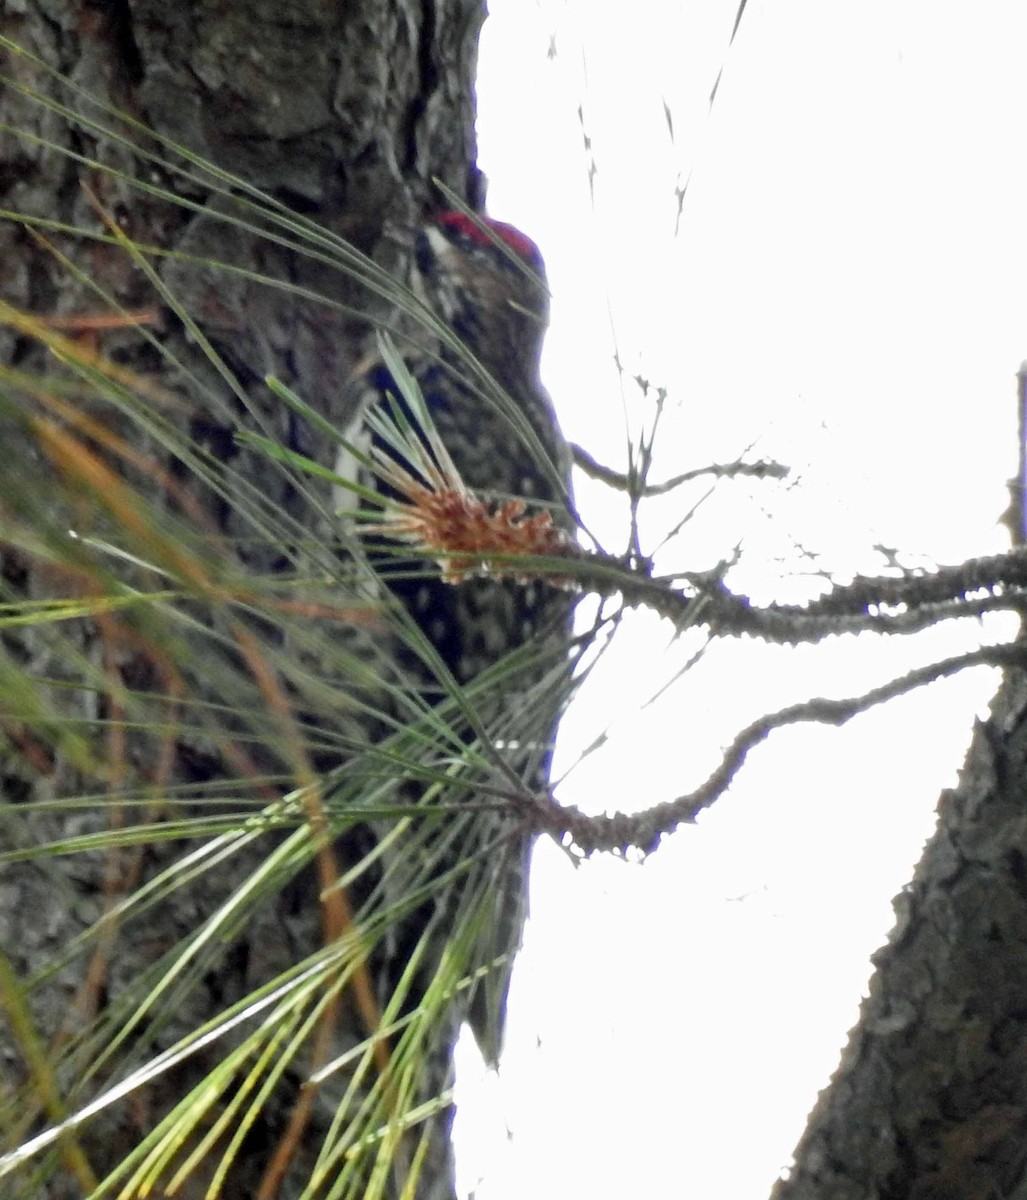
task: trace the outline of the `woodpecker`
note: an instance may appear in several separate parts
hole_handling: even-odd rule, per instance
[[[527,869],[531,840],[522,814],[501,798],[515,789],[514,777],[533,792],[547,787],[555,725],[569,684],[571,600],[567,592],[544,582],[475,577],[456,584],[444,581],[436,563],[396,559],[395,546],[379,560],[379,575],[430,644],[473,708],[478,728],[460,730],[466,745],[478,744],[477,762],[493,762],[480,794],[462,787],[443,792],[438,802],[454,809],[453,821],[425,824],[423,854],[405,854],[403,882],[412,890],[425,886],[424,876],[409,877],[425,861],[436,876],[447,874],[453,858],[474,864],[401,922],[387,949],[395,979],[426,929],[435,928],[427,943],[439,947],[462,919],[480,927],[465,973],[478,978],[462,991],[465,1014],[488,1063],[495,1066],[501,1045],[510,968],[526,917]],[[421,392],[437,432],[466,488],[482,499],[520,497],[532,506],[549,508],[558,523],[569,524],[571,456],[539,374],[540,353],[549,313],[543,262],[535,243],[509,224],[446,211],[430,219],[416,234],[410,253],[409,291],[424,308],[417,326],[397,348]],[[386,364],[378,360],[361,375],[358,408],[363,413],[388,400],[402,405],[401,393]],[[412,665],[429,703],[441,703],[450,693],[436,674],[420,660]],[[387,496],[389,487],[363,473],[361,483]],[[436,964],[428,953],[424,974],[429,977]],[[336,468],[345,477],[352,470],[341,459]],[[479,744],[482,727],[489,742],[486,753]],[[450,720],[460,725],[461,713],[451,709]]]

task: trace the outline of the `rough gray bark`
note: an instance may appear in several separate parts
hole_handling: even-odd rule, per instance
[[[1027,1195],[1027,812],[1023,803],[1027,768],[1027,677],[1014,670],[997,696],[989,721],[978,725],[958,787],[941,796],[938,827],[910,884],[896,902],[897,923],[888,945],[876,955],[876,973],[837,1073],[815,1106],[788,1179],[775,1186],[773,1200],[989,1200]]]
[[[407,226],[435,203],[434,177],[472,204],[478,202],[472,83],[483,0],[374,0],[334,5],[311,0],[61,2],[0,3],[0,32],[93,96],[252,184],[388,264],[383,226]],[[15,133],[0,133],[0,207],[98,230],[86,184],[135,241],[190,255],[207,255],[332,299],[336,307],[175,259],[157,261],[159,269],[248,393],[245,407],[173,315],[164,308],[154,332],[180,369],[128,331],[105,335],[103,352],[183,401],[165,414],[175,429],[254,487],[255,502],[294,520],[296,547],[269,546],[189,465],[169,459],[157,428],[130,427],[138,450],[196,498],[247,569],[284,571],[317,552],[318,515],[260,455],[232,440],[238,428],[254,430],[330,464],[336,448],[313,443],[260,381],[275,374],[336,425],[345,421],[341,398],[372,319],[383,305],[339,270],[216,218],[233,207],[201,177],[186,184],[108,135],[68,120],[8,88],[0,93],[0,120]],[[199,958],[164,1025],[140,1030],[95,1077],[75,1076],[102,1042],[80,1039],[94,1016],[125,1019],[119,1002],[158,986],[155,964],[266,857],[269,843],[259,841],[119,926],[99,986],[83,987],[96,942],[76,948],[73,940],[115,903],[195,848],[195,842],[172,839],[118,855],[100,851],[7,866],[0,878],[0,941],[16,970],[34,981],[30,1010],[43,1039],[70,1038],[74,1053],[60,1061],[68,1111],[84,1103],[104,1085],[323,945],[313,870],[285,884],[228,943]],[[77,621],[5,634],[5,654],[53,685],[46,694],[67,723],[41,739],[12,701],[0,720],[0,846],[28,847],[107,828],[115,807],[105,802],[74,812],[27,807],[54,797],[153,790],[152,807],[129,806],[127,822],[162,819],[160,794],[204,798],[217,778],[268,779],[261,802],[296,783],[256,681],[237,670],[217,615],[196,604],[200,627],[193,692],[209,696],[229,680],[233,709],[253,716],[220,734],[195,722],[168,743],[142,732],[128,733],[114,781],[89,757],[87,729],[117,714],[107,688],[112,670],[133,692],[128,715],[166,723],[177,717],[141,628],[115,650],[93,622]],[[97,297],[17,222],[0,221],[0,299],[37,314],[95,311]],[[46,456],[5,402],[2,408],[4,518],[81,529],[82,512],[60,512],[66,500]],[[216,1056],[195,1055],[130,1101],[107,1110],[79,1134],[95,1170],[109,1170]],[[54,232],[48,236],[94,282],[127,308],[153,303],[153,290],[122,250]],[[280,1101],[251,1133],[221,1196],[252,1197],[297,1096],[298,1077],[285,1078]],[[17,1127],[0,1130],[0,1153],[47,1122],[14,1040],[0,1015],[1,1096],[19,1112]],[[147,137],[56,82],[41,65],[0,50],[0,70],[18,82],[145,145]],[[1,543],[4,600],[67,594],[40,562]],[[84,1194],[66,1163],[40,1177],[34,1161],[0,1183],[0,1195],[56,1199]],[[338,760],[340,744],[366,745],[376,734],[353,707],[317,716],[332,737],[310,739],[319,767]],[[347,631],[339,652],[364,655],[370,669],[367,693],[350,699],[372,704],[396,667],[378,639],[358,629]],[[329,1086],[280,1195],[297,1196],[332,1110]],[[447,1117],[442,1116],[420,1196],[451,1196]],[[2,327],[0,359],[26,369],[42,369],[47,359],[31,339]],[[192,208],[149,195],[82,162],[84,157],[179,192]],[[134,488],[174,518],[164,481],[120,464]],[[363,1035],[357,1016],[344,1005],[333,1053]],[[202,1167],[177,1196],[203,1195]],[[293,666],[303,665],[304,644],[284,646]]]

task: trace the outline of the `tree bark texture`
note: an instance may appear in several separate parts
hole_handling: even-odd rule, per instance
[[[180,256],[154,258],[154,265],[249,394],[246,405],[228,387],[193,332],[163,306],[152,330],[165,355],[129,329],[102,335],[105,357],[160,387],[165,418],[202,454],[230,465],[251,499],[293,523],[297,543],[319,529],[305,499],[234,435],[249,428],[331,466],[336,447],[320,444],[262,385],[265,374],[279,377],[336,426],[345,426],[344,389],[383,303],[332,266],[275,243],[262,232],[216,219],[233,206],[201,171],[187,181],[132,148],[156,143],[98,101],[244,180],[388,265],[391,252],[383,228],[410,226],[438,202],[436,177],[473,206],[481,199],[475,163],[473,79],[483,0],[352,0],[250,0],[228,4],[207,0],[6,0],[0,4],[0,32],[41,61],[0,51],[2,73],[87,120],[73,121],[6,86],[1,99],[0,152],[0,207],[102,233],[101,209],[136,241]],[[211,632],[186,688],[214,702],[217,681],[234,680],[232,728],[184,731],[167,745],[144,730],[130,730],[117,755],[122,777],[113,781],[76,732],[118,715],[106,681],[114,674],[160,722],[168,683],[139,629],[110,638],[90,619],[4,632],[5,656],[43,679],[60,724],[49,738],[30,728],[9,696],[0,746],[0,845],[12,850],[108,829],[114,809],[107,801],[70,811],[45,806],[53,798],[153,787],[151,819],[160,821],[159,792],[200,798],[216,776],[282,775],[281,791],[297,783],[272,747],[277,735],[258,685],[237,669],[211,615],[196,603],[196,623]],[[169,838],[117,855],[101,850],[0,867],[0,942],[16,971],[32,981],[31,1018],[50,1047],[74,1041],[105,1010],[117,1015],[119,998],[160,987],[156,964],[266,858],[267,844],[258,842],[116,926],[99,981],[86,979],[98,945],[74,942],[106,912],[192,851],[196,843]],[[69,1112],[143,1060],[323,945],[313,869],[186,974],[165,1024],[128,1039],[117,1067],[107,1062],[66,1098]],[[46,246],[18,221],[0,220],[0,299],[48,318],[97,310],[95,284],[127,309],[154,304],[154,288],[121,247],[48,229]],[[125,425],[140,458],[118,463],[123,476],[160,511],[181,511],[167,480],[197,500],[225,543],[238,547],[240,571],[289,569],[293,551],[262,541],[201,472],[169,455],[158,426]],[[84,516],[55,478],[53,461],[4,406],[0,471],[7,519],[82,530]],[[111,1168],[222,1052],[188,1058],[127,1101],[105,1110],[79,1134],[97,1172]],[[251,1133],[221,1196],[253,1197],[296,1097],[299,1079],[285,1079],[282,1100]],[[4,600],[67,594],[42,561],[1,541]],[[44,1179],[32,1163],[0,1185],[0,1196],[60,1199],[84,1195],[81,1180],[64,1164]],[[23,1053],[0,1014],[0,1092],[31,1096]],[[370,694],[397,668],[372,635],[349,629],[343,650],[367,657]],[[422,1196],[451,1196],[448,1120],[441,1119]],[[7,326],[0,330],[1,361],[37,371],[51,362],[33,340]],[[356,706],[319,719],[359,745],[374,736]],[[48,1122],[43,1106],[29,1100],[20,1129],[0,1131],[0,1152]],[[314,1149],[295,1158],[279,1196],[299,1195]],[[356,1015],[347,1009],[340,1021],[337,1050],[362,1035]],[[201,1196],[207,1181],[201,1167],[175,1196]],[[183,204],[129,185],[134,178],[178,194]],[[308,1134],[331,1121],[330,1088]],[[230,276],[195,260],[213,257],[241,269]],[[69,91],[45,69],[55,68],[82,92]],[[94,169],[89,160],[122,170],[126,179]],[[255,281],[256,274],[285,282],[287,291]],[[81,277],[62,264],[51,247],[69,258]]]
[[[1027,813],[1023,783],[1027,774],[1027,676],[1013,670],[997,696],[990,719],[978,725],[958,787],[941,796],[938,826],[910,884],[896,901],[897,923],[888,944],[875,956],[876,973],[839,1068],[814,1109],[788,1178],[774,1187],[773,1200],[1007,1200],[1027,1194],[1027,874]]]

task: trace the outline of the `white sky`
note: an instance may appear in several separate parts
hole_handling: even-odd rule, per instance
[[[663,561],[709,567],[742,541],[746,557],[731,582],[761,599],[801,597],[817,584],[794,544],[817,550],[838,575],[883,568],[874,543],[900,547],[909,563],[949,562],[1003,549],[1004,482],[1015,470],[1014,372],[1027,353],[1026,84],[1027,7],[1019,0],[966,5],[884,0],[844,6],[817,0],[750,0],[711,115],[706,101],[724,55],[738,0],[634,0],[630,6],[571,0],[491,0],[481,54],[479,134],[492,214],[522,226],[544,249],[555,303],[544,369],[568,436],[613,466],[624,466],[624,431],[652,418],[649,403],[613,370],[614,337],[624,366],[670,391],[654,478],[737,457],[749,445],[794,467],[793,487],[720,485]],[[695,826],[676,833],[643,866],[598,859],[576,870],[550,845],[536,853],[532,921],[517,973],[502,1080],[467,1098],[459,1115],[464,1178],[482,1200],[633,1196],[747,1200],[767,1195],[855,1018],[871,954],[892,924],[890,900],[906,881],[931,826],[938,789],[954,784],[974,714],[983,714],[996,680],[982,669],[865,715],[844,730],[788,729],[755,752],[730,792]],[[749,642],[719,645],[651,707],[641,707],[681,666],[697,643],[642,615],[620,637],[562,729],[562,770],[604,729],[609,741],[573,769],[557,795],[593,811],[641,808],[695,787],[739,728],[761,713],[812,694],[849,695],[981,638],[973,622],[888,645],[868,636],[790,653]],[[622,498],[580,480],[579,505],[610,549],[621,549]],[[654,507],[643,528],[650,548],[706,490],[702,486]],[[597,169],[591,199],[579,104]],[[692,176],[678,232],[674,186]]]

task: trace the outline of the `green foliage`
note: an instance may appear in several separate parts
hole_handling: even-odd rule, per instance
[[[425,1090],[474,979],[496,969],[492,881],[497,857],[517,851],[516,821],[500,826],[481,817],[510,812],[520,784],[503,748],[523,736],[523,715],[502,702],[520,677],[533,680],[518,708],[554,711],[568,690],[566,662],[527,647],[461,689],[419,629],[387,595],[347,513],[337,511],[340,480],[323,452],[314,458],[284,444],[281,415],[289,412],[324,452],[346,441],[339,422],[292,384],[227,354],[186,278],[247,288],[364,326],[385,310],[402,313],[402,330],[435,322],[415,297],[346,241],[60,80],[62,102],[5,78],[7,88],[108,151],[101,158],[8,126],[3,135],[70,162],[127,203],[202,214],[230,239],[237,234],[324,268],[340,287],[321,291],[229,261],[138,241],[104,202],[90,199],[93,221],[73,224],[43,212],[6,212],[80,313],[78,323],[0,303],[0,327],[14,353],[0,371],[0,416],[6,448],[0,480],[3,564],[0,664],[0,867],[23,897],[42,891],[52,906],[6,928],[35,930],[52,917],[56,938],[10,944],[0,959],[0,1006],[22,1075],[0,1089],[0,1193],[32,1196],[70,1173],[84,1196],[130,1198],[202,1185],[204,1196],[244,1194],[232,1174],[260,1137],[288,1147],[290,1119],[303,1146],[284,1155],[293,1196],[391,1196],[413,1179],[447,1095]],[[426,939],[383,993],[381,964],[410,914],[435,901],[447,951],[425,984]],[[92,252],[118,256],[145,307],[132,309],[89,269]],[[204,440],[197,414],[231,433],[229,441]],[[466,363],[495,403],[504,403],[476,363]],[[428,669],[439,681],[430,699],[420,681]],[[433,440],[428,424],[403,436]]]

